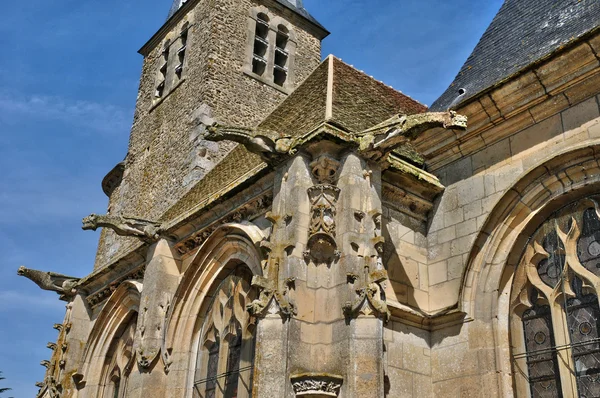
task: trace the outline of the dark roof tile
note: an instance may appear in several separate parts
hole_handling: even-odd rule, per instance
[[[398,114],[412,114],[425,112],[428,108],[405,95],[353,68],[332,56],[330,56],[258,126],[263,129],[274,131],[283,135],[300,136],[310,132],[324,122],[330,122],[351,132],[360,132]],[[267,167],[260,157],[247,151],[242,145],[238,145],[181,199],[161,217],[161,221],[169,222],[195,209],[202,208],[234,189],[241,180],[247,180]],[[330,106],[330,115],[327,114],[328,102]]]
[[[431,111],[442,111],[451,107],[455,109],[460,103],[501,82],[535,62],[541,59],[600,25],[600,0],[506,0],[475,48],[448,89],[431,106]],[[467,91],[460,100],[456,101],[460,87]]]

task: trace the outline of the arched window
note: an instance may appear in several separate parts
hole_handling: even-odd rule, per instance
[[[289,54],[287,48],[289,37],[289,30],[283,25],[279,25],[276,37],[276,41],[274,61],[274,68],[273,73],[274,79],[274,83],[278,85],[283,86],[287,79],[288,69],[288,62]]]
[[[268,37],[269,29],[269,17],[263,13],[258,13],[256,20],[252,66],[252,70],[256,75],[262,76],[266,70],[267,62],[267,51],[269,47]]]
[[[133,353],[133,344],[137,320],[137,316],[133,315],[129,321],[125,323],[121,329],[115,335],[108,352],[105,364],[106,374],[104,384],[104,392],[101,396],[105,398],[124,398],[126,395],[127,380],[132,368],[134,358]]]
[[[511,330],[513,366],[518,397],[600,397],[600,309],[598,301],[598,293],[600,289],[600,207],[597,198],[585,198],[568,205],[551,215],[530,238],[516,270],[511,296]]]
[[[250,285],[252,276],[249,270],[244,266],[238,266],[234,272],[223,280],[215,292],[211,303],[205,315],[199,342],[194,388],[194,397],[209,398],[217,397],[230,398],[246,398],[251,397],[254,353],[254,326],[255,322],[246,309],[246,305],[252,301]]]

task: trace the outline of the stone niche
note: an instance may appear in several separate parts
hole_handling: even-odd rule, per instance
[[[340,389],[343,383],[343,376],[335,375],[324,373],[303,373],[290,376],[294,393],[296,397],[326,398],[327,397],[338,397]]]

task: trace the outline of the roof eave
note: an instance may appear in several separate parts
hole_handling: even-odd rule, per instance
[[[508,82],[538,67],[553,58],[569,50],[590,37],[600,32],[600,25],[595,28],[588,31],[582,35],[571,40],[521,69],[496,82],[488,87],[481,90],[453,105],[447,110],[457,110],[477,100],[488,93]]]

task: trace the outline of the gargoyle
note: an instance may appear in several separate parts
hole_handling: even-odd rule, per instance
[[[150,243],[158,240],[162,231],[161,224],[146,220],[121,216],[101,215],[92,214],[82,220],[82,230],[95,230],[100,227],[112,229],[117,235],[124,236],[132,236],[137,237],[145,241]]]
[[[17,272],[18,275],[26,277],[38,285],[42,289],[57,292],[60,296],[61,300],[69,301],[68,298],[74,296],[76,292],[75,287],[79,280],[80,279],[52,272],[45,272],[31,269],[21,266]]]
[[[361,151],[368,154],[372,159],[378,159],[396,148],[397,146],[415,138],[424,132],[433,128],[458,129],[464,130],[467,126],[467,117],[460,115],[453,111],[448,112],[442,112],[426,113],[410,115],[397,115],[377,125],[362,132],[358,137],[359,146]]]
[[[245,146],[248,151],[258,154],[267,162],[273,161],[279,159],[282,155],[293,152],[294,139],[290,137],[279,137],[277,133],[265,130],[220,126],[216,124],[208,128],[208,133],[204,139],[217,142],[227,140],[237,142]]]

